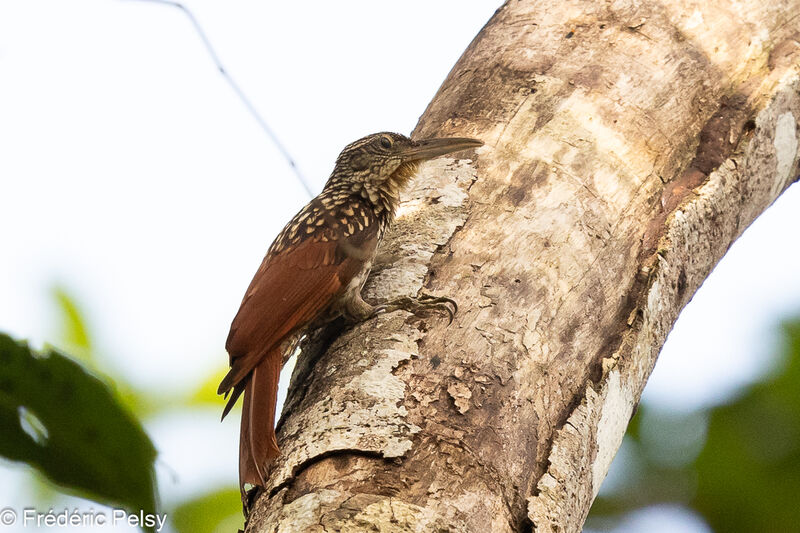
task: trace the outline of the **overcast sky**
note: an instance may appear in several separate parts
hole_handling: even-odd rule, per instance
[[[76,294],[86,310],[101,352],[131,381],[152,386],[188,388],[227,363],[223,342],[243,292],[267,248],[281,227],[309,198],[286,163],[217,71],[187,17],[176,8],[133,0],[1,0],[0,5],[0,182],[2,186],[0,273],[0,330],[41,344],[54,336],[53,303],[47,291],[56,283]],[[212,1],[188,1],[224,63],[291,152],[316,193],[320,190],[341,147],[362,135],[387,129],[408,134],[454,62],[498,6],[499,1],[303,2]],[[800,193],[796,186],[760,219],[731,250],[682,315],[663,352],[645,396],[653,406],[687,409],[718,402],[762,371],[775,342],[774,325],[781,317],[800,312],[800,249],[788,244],[800,223]],[[192,494],[194,485],[235,481],[238,431],[236,416],[219,425],[217,412],[196,418],[164,417],[147,425],[161,453],[159,472],[162,498],[169,501]],[[22,502],[9,484],[2,483],[0,501]],[[0,477],[17,476],[18,468],[0,467]],[[678,531],[701,531],[690,522]]]

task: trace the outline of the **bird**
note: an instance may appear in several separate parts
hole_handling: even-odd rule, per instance
[[[280,454],[274,428],[279,376],[283,362],[295,349],[301,333],[311,325],[343,317],[350,323],[357,323],[380,313],[401,308],[416,311],[456,303],[448,298],[423,295],[416,299],[407,298],[379,306],[370,305],[361,297],[361,290],[370,272],[380,243],[398,208],[401,192],[415,176],[422,162],[444,155],[481,146],[481,141],[469,138],[433,138],[414,140],[398,133],[382,132],[366,136],[346,146],[338,156],[333,170],[322,191],[290,220],[272,243],[247,289],[232,323],[226,342],[230,368],[216,391],[228,398],[222,417],[228,414],[240,396],[244,395],[240,428],[239,469],[240,490],[245,499],[245,485],[265,487],[267,466]]]

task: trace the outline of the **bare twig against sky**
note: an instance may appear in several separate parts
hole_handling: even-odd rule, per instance
[[[269,126],[243,91],[226,69],[217,54],[206,34],[191,10],[182,3],[170,0],[134,0],[132,1],[148,2],[166,5],[179,9],[186,15],[194,27],[212,60],[221,74],[226,80],[256,121],[286,160],[310,197],[315,197],[309,184],[294,160],[276,134]]]

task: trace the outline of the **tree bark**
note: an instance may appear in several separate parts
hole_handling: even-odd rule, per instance
[[[421,118],[414,136],[472,136],[486,142],[471,160],[437,160],[424,167],[381,251],[391,262],[371,275],[365,295],[375,301],[424,291],[457,299],[460,308],[452,325],[443,317],[416,318],[402,311],[378,317],[344,332],[316,362],[301,354],[278,433],[283,452],[251,514],[246,531],[451,531],[456,532],[579,531],[619,444],[667,333],[685,304],[737,236],[795,180],[798,156],[800,0],[631,1],[521,0],[503,5],[464,53]]]

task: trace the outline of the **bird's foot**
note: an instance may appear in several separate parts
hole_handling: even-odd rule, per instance
[[[406,310],[416,315],[421,314],[427,314],[433,311],[445,311],[449,316],[449,323],[452,323],[458,308],[457,303],[451,298],[430,295],[423,292],[418,298],[407,297],[403,297],[381,305],[376,307],[372,316],[382,313],[386,313],[398,310]]]

